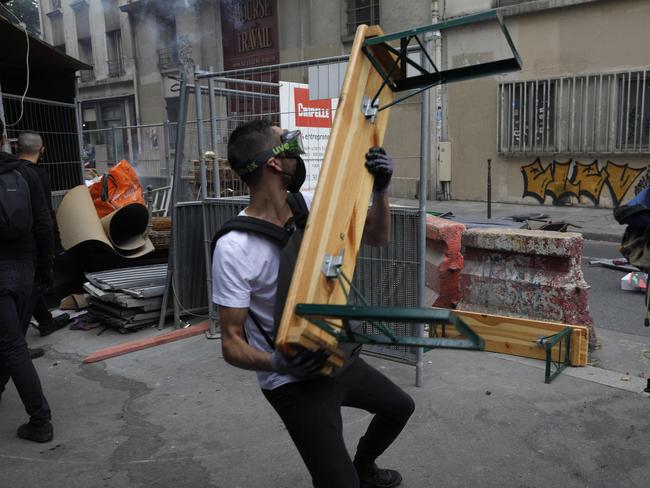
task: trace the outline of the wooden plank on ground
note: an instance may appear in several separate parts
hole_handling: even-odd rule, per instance
[[[588,362],[588,328],[584,326],[569,325],[558,323],[479,313],[454,310],[454,314],[458,316],[475,332],[485,340],[485,350],[537,359],[545,359],[546,355],[545,350],[535,342],[541,337],[553,335],[561,331],[566,327],[572,327],[571,346],[571,366],[586,366]],[[447,331],[449,337],[457,337],[459,334],[453,326],[448,326]],[[554,350],[554,359],[557,360],[557,345]]]
[[[344,254],[343,271],[349,278],[353,276],[356,258],[360,246],[374,179],[365,166],[365,155],[370,147],[382,145],[388,121],[389,109],[379,112],[374,123],[366,119],[361,111],[363,96],[373,98],[383,82],[381,77],[361,50],[362,44],[366,37],[384,34],[378,26],[368,27],[364,25],[358,28],[352,48],[335,118],[323,161],[318,182],[276,340],[277,346],[289,351],[292,345],[310,345],[317,344],[333,352],[337,351],[337,344],[332,336],[294,313],[296,305],[302,303],[325,304],[346,304],[346,295],[336,280],[327,280],[322,272],[324,256]],[[378,98],[382,106],[391,102],[394,94],[386,87]],[[340,353],[332,355],[331,366],[340,362]]]
[[[131,341],[102,349],[96,351],[84,358],[83,363],[87,364],[96,362],[137,351],[180,340],[198,335],[204,333],[209,327],[209,323],[206,322],[197,324],[185,329],[180,329],[167,333],[139,340]]]

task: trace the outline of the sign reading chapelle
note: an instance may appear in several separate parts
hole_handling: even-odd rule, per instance
[[[224,70],[231,70],[257,66],[279,64],[278,35],[277,0],[221,0],[221,17],[224,61]]]
[[[282,81],[280,85],[280,98],[281,126],[288,130],[301,130],[303,137],[303,143],[306,153],[303,158],[306,166],[307,176],[305,183],[301,189],[305,191],[315,191],[324,155],[329,138],[339,98],[309,100],[309,85]]]

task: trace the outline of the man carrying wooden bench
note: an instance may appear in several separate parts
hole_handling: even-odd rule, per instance
[[[312,477],[313,486],[317,488],[388,488],[400,485],[402,477],[396,470],[378,468],[375,462],[400,433],[414,410],[414,403],[410,396],[358,356],[358,349],[350,352],[348,362],[332,376],[319,375],[328,357],[327,352],[304,349],[291,356],[276,348],[274,342],[279,313],[276,304],[276,290],[287,287],[285,281],[291,278],[283,268],[288,260],[292,270],[304,226],[313,195],[299,192],[307,173],[301,156],[304,152],[299,131],[288,132],[266,120],[255,120],[238,127],[231,135],[228,144],[228,162],[250,189],[250,203],[240,216],[227,224],[217,235],[213,258],[213,301],[218,304],[224,359],[233,366],[256,371],[263,394],[281,417]],[[367,217],[363,237],[363,243],[379,246],[389,242],[390,216],[387,191],[394,168],[393,160],[380,148],[372,148],[367,155],[366,167],[374,175],[373,202]],[[360,442],[353,460],[348,453],[343,439],[341,406],[361,408],[375,415]]]

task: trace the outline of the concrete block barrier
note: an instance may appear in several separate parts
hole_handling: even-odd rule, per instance
[[[459,279],[463,264],[463,257],[461,253],[461,241],[465,226],[459,223],[437,217],[427,216],[427,235],[425,277],[425,283],[430,292],[428,296],[433,306],[445,308],[455,308],[460,299]]]
[[[463,310],[587,326],[590,330],[589,343],[592,348],[597,342],[588,305],[588,286],[584,279],[581,267],[581,260],[583,253],[583,239],[580,234],[512,229],[471,229],[464,232],[462,239],[465,265],[459,279],[461,299],[457,308]]]

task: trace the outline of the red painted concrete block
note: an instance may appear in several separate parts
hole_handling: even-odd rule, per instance
[[[460,277],[461,298],[458,308],[464,310],[558,322],[575,325],[584,325],[590,328],[590,346],[595,346],[596,338],[593,328],[593,322],[588,305],[588,286],[584,279],[581,267],[583,251],[583,239],[580,234],[512,229],[469,229],[463,235],[465,265]]]
[[[459,279],[463,264],[463,257],[461,253],[461,239],[466,227],[462,224],[433,216],[427,216],[427,240],[425,278],[426,287],[432,292],[427,296],[432,296],[432,305],[437,307],[450,308],[455,308],[460,299]]]

